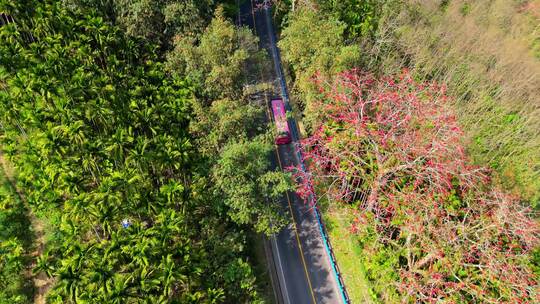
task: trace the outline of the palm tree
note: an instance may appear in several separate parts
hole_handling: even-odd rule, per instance
[[[82,277],[80,271],[75,266],[70,263],[70,260],[65,260],[62,267],[58,270],[57,274],[58,282],[55,288],[59,289],[66,298],[75,304],[77,302],[81,289],[84,290],[84,288],[81,283],[82,283]]]
[[[159,266],[161,270],[161,281],[163,285],[163,291],[162,295],[167,297],[169,301],[173,298],[176,289],[178,285],[184,286],[189,278],[178,269],[177,262],[173,260],[172,255],[170,254],[165,257],[162,257],[162,260]],[[188,269],[183,268],[184,271]]]
[[[94,217],[96,223],[101,227],[102,231],[108,235],[112,233],[113,224],[118,217],[117,216],[121,200],[116,192],[116,195],[114,194],[105,195],[104,200],[102,201],[96,202],[88,207],[86,211]]]
[[[111,256],[108,256],[108,260],[102,259],[98,256],[94,256],[93,259],[97,260],[96,264],[88,275],[89,279],[89,283],[94,284],[99,292],[106,294],[112,292],[111,287],[111,281],[113,281],[116,272],[113,265],[117,263],[117,259],[111,259]]]
[[[112,155],[114,160],[117,164],[124,159],[124,156],[127,148],[126,147],[133,142],[133,137],[131,137],[125,129],[119,128],[112,136],[110,141],[110,145],[104,149]]]
[[[49,254],[46,250],[42,255],[38,256],[36,260],[36,264],[32,270],[33,274],[37,274],[41,272],[45,273],[48,277],[53,277],[55,269],[51,263],[51,259],[49,258]]]
[[[108,291],[104,295],[104,303],[118,304],[129,303],[129,299],[134,297],[138,297],[138,295],[131,292],[133,284],[133,275],[130,274],[126,275],[122,275],[116,274],[113,278],[110,285]]]
[[[142,137],[137,137],[137,141],[134,148],[129,151],[127,156],[125,160],[126,167],[135,167],[139,169],[139,172],[144,172],[147,165],[148,158],[146,154],[146,149],[148,145],[151,141],[149,139]]]

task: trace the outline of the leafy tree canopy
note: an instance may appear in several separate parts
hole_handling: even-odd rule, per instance
[[[210,24],[198,41],[188,37],[177,37],[174,43],[175,47],[168,55],[168,69],[174,74],[185,74],[197,85],[201,88],[202,94],[213,99],[218,98],[229,97],[237,99],[241,97],[243,85],[247,83],[247,76],[244,69],[247,64],[258,65],[263,55],[258,49],[258,40],[248,28],[236,28],[231,22],[226,19],[222,8],[218,8],[215,15]]]
[[[123,303],[158,302],[179,303],[256,302],[260,300],[254,276],[244,251],[246,225],[241,227],[227,216],[229,210],[243,205],[230,203],[211,191],[216,183],[207,176],[213,162],[197,151],[195,135],[189,128],[193,117],[194,89],[186,80],[183,73],[166,73],[153,44],[140,44],[141,37],[131,37],[95,10],[79,6],[74,9],[56,1],[14,1],[0,1],[0,10],[13,15],[18,23],[0,27],[0,138],[3,148],[17,168],[19,181],[33,209],[47,216],[53,230],[45,254],[39,258],[36,269],[56,278],[56,284],[48,296],[51,303]],[[223,137],[220,132],[243,125],[244,116],[228,122],[217,102],[210,112],[221,117],[220,125],[212,126],[217,138]],[[141,14],[153,19],[154,10],[146,11],[145,2],[139,2]],[[226,81],[217,86],[227,92],[234,92]],[[239,51],[238,58],[249,57],[248,51]],[[257,166],[254,173],[264,175],[266,171]],[[267,184],[282,185],[275,179],[269,178]],[[221,64],[218,59],[210,56],[209,63]],[[202,46],[214,43],[210,35]],[[253,160],[265,165],[258,154]],[[249,44],[256,51],[256,39]],[[250,200],[248,208],[259,206]]]
[[[316,119],[319,111],[313,107],[313,102],[319,97],[318,92],[313,82],[313,78],[317,72],[325,77],[329,77],[343,70],[354,67],[360,58],[360,51],[358,46],[345,44],[344,39],[345,24],[334,17],[322,17],[317,11],[301,8],[290,14],[282,33],[282,38],[278,44],[282,51],[284,61],[290,65],[296,79],[295,86],[296,93],[300,95],[301,103],[306,118],[304,122],[310,129]]]

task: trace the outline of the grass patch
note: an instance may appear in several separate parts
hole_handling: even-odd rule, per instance
[[[350,233],[349,229],[352,219],[351,212],[349,212],[348,207],[342,206],[332,206],[324,211],[323,216],[328,229],[330,240],[348,292],[351,299],[352,303],[376,303],[370,294],[370,288],[369,283],[366,278],[366,274],[365,269],[361,261],[362,251],[356,236]]]

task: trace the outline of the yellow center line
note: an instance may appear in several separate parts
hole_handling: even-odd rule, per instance
[[[296,221],[292,207],[291,200],[288,192],[286,192],[286,196],[290,213],[293,220],[293,226],[296,238],[297,243],[301,258],[304,270],[308,283],[312,299],[315,304],[317,303],[314,293],[306,263],[304,255],[303,250],[297,228]],[[279,153],[277,145],[274,145],[275,151],[280,169],[283,171],[283,167]],[[256,34],[257,30],[256,24],[254,10],[253,0],[251,0],[251,11],[253,20],[253,24]],[[272,121],[271,114],[269,111],[268,106],[265,106],[267,115],[269,120]],[[268,95],[266,90],[264,92],[266,104],[268,101]],[[264,82],[264,77],[261,70],[259,70],[260,76],[262,81]]]
[[[303,251],[298,232],[296,222],[294,215],[290,198],[288,193],[286,193],[286,196],[291,216],[293,220],[293,225],[300,254],[302,260],[303,266],[308,283],[311,295],[314,303],[317,303],[313,290],[313,289],[307,268],[306,263],[304,256]],[[277,146],[275,146],[275,151],[278,158],[278,162],[281,169],[283,170],[283,169]]]

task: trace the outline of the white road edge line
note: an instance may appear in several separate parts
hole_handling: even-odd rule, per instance
[[[281,259],[278,246],[277,247],[277,242],[274,234],[271,238],[274,246],[276,250],[278,261],[278,263],[280,270],[281,275],[283,280],[284,286],[284,290],[286,301],[287,304],[289,304],[291,303],[289,297],[284,271],[282,265]],[[278,279],[278,283],[279,285],[279,281]]]

